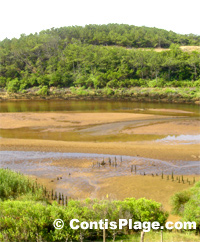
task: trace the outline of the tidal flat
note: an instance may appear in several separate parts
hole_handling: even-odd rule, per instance
[[[0,125],[0,166],[21,172],[36,179],[50,190],[54,189],[76,199],[80,199],[88,197],[99,198],[122,199],[126,197],[145,197],[162,203],[165,209],[170,210],[170,197],[175,192],[186,189],[191,186],[193,180],[200,180],[200,128],[199,107],[192,105],[186,105],[121,102],[96,102],[54,101],[29,102],[21,101],[17,102],[1,102]],[[178,182],[178,176],[183,176],[191,182],[183,184]],[[173,173],[175,177],[174,182],[166,178]],[[163,172],[165,179],[160,179]]]

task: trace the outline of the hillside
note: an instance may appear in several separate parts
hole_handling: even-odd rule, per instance
[[[76,26],[59,28],[42,31],[38,34],[23,35],[18,39],[6,39],[0,42],[0,87],[5,88],[9,92],[20,92],[26,89],[34,87],[42,87],[46,90],[51,87],[74,87],[95,88],[95,89],[107,87],[112,88],[127,88],[137,86],[148,87],[151,80],[156,80],[150,87],[178,86],[193,87],[194,85],[193,81],[197,81],[200,77],[200,54],[198,50],[200,47],[200,36],[190,35],[181,35],[173,32],[155,28],[139,27],[121,24],[109,24],[107,25],[88,25],[84,27]],[[157,51],[151,51],[155,46]],[[195,86],[200,85],[195,82]],[[168,51],[159,51],[161,50],[170,50]]]
[[[138,27],[133,25],[121,24],[93,25],[91,24],[84,27],[80,26],[73,26],[57,28],[53,28],[46,30],[44,30],[39,33],[31,34],[25,37],[28,40],[32,39],[37,39],[40,43],[44,41],[47,35],[49,39],[53,39],[60,42],[71,43],[75,40],[81,41],[81,43],[97,45],[114,45],[131,47],[140,48],[144,47],[155,48],[157,47],[162,48],[167,48],[173,43],[185,46],[186,45],[200,45],[200,36],[192,34],[184,35],[178,34],[172,31],[168,31],[163,29],[159,29],[154,27]],[[22,34],[20,40],[26,35]],[[1,42],[6,42],[6,39],[3,41]],[[11,40],[15,41],[16,39]]]

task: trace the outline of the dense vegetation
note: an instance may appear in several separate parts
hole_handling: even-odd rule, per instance
[[[81,238],[88,239],[102,238],[102,229],[82,230],[83,229],[74,230],[69,227],[70,220],[76,218],[81,222],[84,221],[98,221],[106,218],[110,221],[118,221],[119,218],[131,218],[135,221],[158,221],[164,224],[168,215],[161,210],[161,205],[155,202],[144,199],[136,200],[132,198],[122,201],[92,200],[88,199],[83,201],[70,200],[67,207],[60,206],[56,203],[49,205],[31,201],[10,201],[0,202],[0,235],[1,241],[8,239],[8,241],[66,241],[66,239],[71,240],[81,240]],[[126,234],[131,232],[126,227],[122,230],[115,230],[107,229],[107,236],[114,237],[118,234]],[[53,226],[53,221],[58,218],[63,220],[65,224],[64,228],[61,230],[56,230]]]
[[[72,230],[69,225],[71,219],[77,218],[80,222],[85,221],[98,221],[105,218],[109,221],[118,221],[118,218],[133,219],[133,222],[138,221],[158,221],[164,226],[169,213],[163,211],[161,204],[153,201],[142,198],[137,200],[134,198],[128,198],[123,201],[113,200],[112,201],[106,200],[91,199],[81,200],[69,200],[67,206],[60,206],[57,202],[46,199],[43,194],[44,190],[32,180],[25,176],[7,169],[0,169],[0,241],[5,242],[10,241],[14,242],[25,241],[77,241],[102,239],[102,229],[82,230],[83,229]],[[187,192],[181,192],[173,196],[174,206],[174,211],[183,217],[183,221],[196,221],[198,227],[199,221],[199,201],[200,181]],[[117,237],[126,239],[125,235],[131,238],[135,241],[139,241],[139,236],[138,231],[130,230],[126,227],[121,230],[118,229],[114,230],[108,229],[106,232],[107,239],[114,241]],[[184,241],[198,241],[199,237],[192,234],[184,234],[170,233],[164,232],[169,241],[179,241],[184,239]],[[58,218],[64,221],[64,228],[60,230],[56,230],[53,226],[53,221]],[[157,237],[157,233],[149,232],[146,236],[152,241],[157,241],[161,238]]]
[[[0,169],[0,200],[4,201],[8,199],[13,199],[22,198],[24,197],[36,200],[44,200],[43,193],[42,189],[36,186],[35,182],[34,182],[27,177],[19,173],[17,173],[7,169]]]
[[[197,230],[200,234],[200,182],[197,182],[191,189],[177,193],[172,197],[173,213],[178,215],[181,216],[183,221],[195,221],[197,225]]]
[[[133,219],[133,221],[158,221],[162,224],[164,224],[167,218],[168,214],[162,210],[161,204],[147,199],[141,199],[137,200],[133,198],[129,198],[123,201],[119,201],[97,200],[87,199],[83,201],[71,200],[69,201],[67,206],[60,206],[56,201],[51,204],[43,198],[42,200],[42,191],[38,186],[37,190],[33,183],[24,176],[6,169],[0,169],[0,241],[56,241],[77,240],[81,238],[93,238],[102,237],[102,229],[84,230],[80,229],[76,230],[72,230],[69,225],[71,219],[77,218],[80,221],[98,221],[106,218],[110,221],[118,221],[119,218]],[[63,230],[56,230],[53,226],[53,221],[59,218],[65,222],[65,226]],[[107,230],[107,236],[113,237],[117,234],[125,234],[129,233],[126,227],[122,230]]]
[[[108,25],[90,25],[83,27],[65,27],[43,31],[38,34],[23,35],[18,39],[6,39],[0,42],[0,87],[6,88],[10,92],[18,92],[33,87],[41,87],[41,94],[47,92],[50,87],[76,87],[93,88],[97,89],[106,87],[111,88],[128,88],[137,86],[148,87],[180,86],[189,87],[199,87],[200,83],[200,53],[196,51],[190,53],[184,52],[179,48],[179,44],[184,45],[200,45],[200,36],[188,35],[180,35],[173,32],[154,28],[129,26],[129,25],[110,24]],[[145,51],[138,49],[122,47],[170,47],[170,51],[157,52],[153,51]]]

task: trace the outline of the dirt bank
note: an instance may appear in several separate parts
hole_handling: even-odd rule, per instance
[[[161,88],[156,88],[144,87],[146,88],[138,87],[131,88],[127,88],[122,91],[119,89],[112,89],[113,94],[107,94],[106,88],[104,89],[85,89],[84,94],[80,94],[78,87],[74,93],[68,88],[61,88],[63,89],[55,88],[49,89],[48,95],[41,96],[37,94],[38,88],[34,89],[34,88],[27,90],[23,93],[8,93],[4,90],[0,92],[0,100],[4,101],[5,100],[104,100],[102,101],[109,100],[128,100],[136,102],[152,102],[159,103],[157,102],[168,103],[183,103],[200,104],[198,96],[198,89],[192,88],[188,88],[189,92],[183,88],[179,87],[178,88],[174,87],[165,88],[159,89]],[[169,88],[172,90],[169,92]],[[196,96],[193,92],[195,92]]]

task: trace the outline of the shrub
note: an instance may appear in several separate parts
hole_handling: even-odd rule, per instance
[[[173,213],[176,214],[181,215],[182,217],[182,221],[188,222],[186,221],[192,221],[196,222],[197,227],[197,231],[198,229],[200,232],[200,181],[199,181],[190,189],[189,190],[177,193],[172,197]]]
[[[6,87],[7,91],[7,92],[14,93],[18,92],[20,88],[20,80],[19,82],[18,78],[16,78],[8,82]]]
[[[0,76],[0,88],[2,88],[6,87],[6,78],[2,76]]]
[[[160,78],[158,78],[153,80],[152,80],[147,83],[148,87],[153,87],[151,88],[156,87],[164,87],[165,83],[164,79]]]
[[[106,96],[110,96],[114,94],[114,91],[110,88],[108,87],[104,89],[104,93]]]
[[[38,92],[37,93],[38,95],[47,96],[49,94],[49,90],[48,86],[42,86]]]
[[[191,197],[191,192],[189,191],[184,191],[176,193],[172,198],[172,202],[171,200],[173,207],[173,213],[175,214],[182,215],[184,211],[184,205],[188,202]]]
[[[168,214],[162,211],[161,204],[150,200],[142,199],[137,200],[133,198],[130,198],[123,201],[113,201],[93,199],[87,199],[83,201],[70,200],[67,207],[59,206],[56,202],[52,205],[48,205],[37,202],[29,201],[10,201],[0,202],[0,238],[10,241],[36,241],[40,240],[47,241],[54,241],[79,240],[81,235],[84,239],[97,238],[102,236],[102,231],[100,228],[96,229],[84,230],[80,229],[74,230],[70,228],[70,220],[74,218],[78,219],[80,222],[85,221],[98,221],[105,218],[109,221],[114,221],[118,222],[119,219],[133,219],[133,223],[137,221],[158,221],[162,226],[166,221]],[[58,218],[64,220],[64,229],[60,230],[56,230],[53,226],[53,221]],[[126,233],[127,229],[125,226],[122,230],[116,229],[114,233]],[[108,228],[107,231],[107,236],[114,236],[112,229]]]
[[[1,200],[12,199],[14,199],[22,195],[25,195],[33,192],[31,191],[34,189],[34,195],[36,195],[40,200],[42,196],[42,190],[38,189],[33,188],[34,183],[25,176],[12,171],[7,169],[0,169],[0,196]]]

